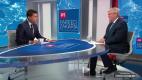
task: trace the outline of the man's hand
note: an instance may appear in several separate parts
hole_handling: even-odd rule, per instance
[[[40,42],[37,40],[31,40],[30,39],[29,44],[36,44]]]
[[[95,42],[101,43],[105,43],[105,39],[103,38],[102,38],[99,40]]]
[[[49,42],[55,42],[57,40],[48,40],[50,39],[46,40]]]
[[[39,43],[39,40],[34,40],[33,43],[35,44]]]

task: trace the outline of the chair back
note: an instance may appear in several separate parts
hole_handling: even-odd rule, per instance
[[[132,48],[133,34],[135,33],[131,32],[128,32],[128,40],[130,47],[130,51],[129,52],[124,54],[116,53],[111,53],[109,54],[109,58],[112,60],[115,65],[117,64],[121,64],[125,62],[128,57],[128,56],[132,54]]]
[[[128,41],[130,46],[130,50],[128,54],[132,54],[132,48],[133,50],[132,45],[132,44],[134,33],[132,32],[128,32]]]
[[[15,47],[16,45],[16,41],[15,43],[16,37],[16,30],[9,30],[7,31],[8,33],[8,47]]]

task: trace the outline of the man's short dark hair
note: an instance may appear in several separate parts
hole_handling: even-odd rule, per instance
[[[27,12],[26,16],[29,17],[38,12],[32,9],[29,9]]]

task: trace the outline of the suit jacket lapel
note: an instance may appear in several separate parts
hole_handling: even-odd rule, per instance
[[[109,23],[109,24],[106,30],[106,35],[105,33],[106,38],[108,38],[109,32],[110,26],[111,28],[112,23]]]
[[[26,27],[29,29],[30,29],[30,26],[27,20],[25,22]]]
[[[26,32],[30,32],[28,33],[33,34],[30,29],[30,26],[27,20],[25,22],[25,27],[26,27],[28,31]]]
[[[111,28],[111,30],[109,25],[109,29],[110,29],[108,32],[108,36],[106,37],[110,37],[117,27],[119,21],[119,17],[118,20],[115,22]]]

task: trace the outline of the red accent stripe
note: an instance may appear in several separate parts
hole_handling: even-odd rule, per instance
[[[112,0],[112,7],[118,7],[118,0]]]

